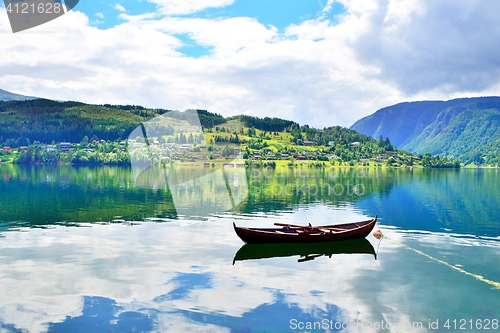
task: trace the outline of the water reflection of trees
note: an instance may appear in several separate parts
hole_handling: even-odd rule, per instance
[[[498,169],[417,169],[410,172],[399,172],[402,174],[396,177],[394,191],[388,196],[372,196],[359,203],[359,207],[368,211],[376,211],[384,215],[384,224],[394,225],[405,229],[430,231],[480,235],[498,236],[500,213],[498,209],[500,205],[500,175]]]
[[[331,168],[327,169],[308,169],[248,170],[249,196],[238,208],[242,212],[249,213],[257,211],[266,212],[290,209],[296,206],[317,202],[322,202],[337,206],[340,206],[360,200],[375,193],[388,194],[394,186],[403,180],[395,175],[399,173],[393,169],[355,168]]]
[[[145,189],[137,187],[131,176],[131,168],[117,167],[23,166],[10,165],[0,165],[1,176],[0,187],[2,203],[0,207],[1,220],[17,225],[50,224],[61,222],[87,222],[110,221],[118,217],[140,220],[149,217],[176,217],[175,212],[168,189]]]
[[[165,169],[151,169],[135,181],[130,168],[111,166],[89,167],[0,165],[0,212],[2,221],[23,223],[48,224],[59,222],[83,222],[110,221],[120,216],[124,219],[139,220],[152,217],[169,218],[177,217],[172,195],[193,205],[197,205],[210,199],[214,201],[213,194],[231,192],[236,206],[233,211],[244,213],[284,211],[312,203],[325,203],[334,207],[354,203],[361,208],[383,213],[386,218],[393,217],[394,223],[404,220],[417,226],[424,220],[437,221],[442,228],[457,228],[456,222],[465,230],[473,222],[489,223],[493,229],[500,217],[494,209],[500,205],[498,170],[439,170],[376,168],[343,168],[309,169],[303,168],[226,170],[226,178],[216,182],[202,181],[203,177],[213,172],[213,168],[181,168],[171,180],[176,184],[193,178],[195,186],[181,186],[174,189],[170,187]],[[248,185],[248,193],[244,192],[243,178]],[[414,211],[409,216],[407,210]],[[147,186],[140,182],[146,180]]]

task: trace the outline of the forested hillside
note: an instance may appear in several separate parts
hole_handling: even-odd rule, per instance
[[[246,127],[252,127],[260,130],[267,131],[283,131],[288,128],[295,126],[297,128],[298,124],[292,121],[278,118],[269,118],[271,117],[259,118],[255,117],[246,115],[240,115],[235,117],[229,118],[230,119],[237,119],[241,121]]]
[[[142,120],[150,118],[158,114],[156,111],[139,108],[125,110],[108,106],[87,105],[77,102],[59,102],[41,99],[26,101],[0,102],[0,119],[1,124],[0,133],[0,142],[7,142],[6,144],[14,147],[28,144],[35,141],[47,143],[63,141],[74,142],[80,142],[84,136],[94,136],[106,140],[114,140],[126,137]]]
[[[141,106],[127,105],[91,105],[78,102],[60,102],[43,99],[0,102],[0,153],[2,160],[23,163],[123,164],[129,164],[131,156],[145,162],[159,163],[210,160],[223,162],[236,156],[240,152],[248,165],[276,167],[275,159],[294,166],[296,161],[306,161],[318,167],[324,167],[326,162],[330,165],[368,165],[405,166],[421,165],[425,167],[458,167],[458,163],[435,156],[414,156],[395,147],[388,138],[375,139],[350,129],[338,126],[318,129],[279,118],[260,118],[243,115],[229,118],[203,110],[188,110],[184,112],[162,109],[148,109]],[[147,124],[147,138],[142,136],[141,124]],[[203,129],[203,135],[193,129],[200,123]],[[185,124],[180,132],[173,129],[178,124]],[[170,116],[166,118],[158,118],[166,113]]]
[[[123,106],[117,105],[91,105],[78,102],[60,102],[43,99],[22,101],[0,101],[0,144],[16,147],[27,145],[32,142],[37,141],[44,143],[59,142],[80,142],[84,136],[113,141],[126,139],[132,130],[137,127],[140,123],[170,111],[163,109],[147,109],[141,106],[127,105]],[[226,122],[222,116],[202,110],[189,110],[185,113],[173,112],[172,116],[182,119],[188,117],[189,113],[197,112],[202,126],[210,127]]]
[[[371,115],[356,122],[351,128],[365,134],[376,138],[380,136],[389,137],[392,143],[403,149],[419,154],[429,153],[443,155],[460,160],[466,164],[472,163],[479,164],[496,164],[500,162],[500,148],[498,144],[500,137],[500,97],[481,97],[477,98],[467,98],[448,101],[431,101],[403,103],[381,109]]]

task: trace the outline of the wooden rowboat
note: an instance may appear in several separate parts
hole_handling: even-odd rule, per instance
[[[282,228],[258,228],[238,227],[233,221],[233,226],[236,233],[245,243],[313,243],[365,238],[373,229],[377,221],[377,216],[369,220],[342,224],[319,226],[302,226],[290,224],[274,223]]]

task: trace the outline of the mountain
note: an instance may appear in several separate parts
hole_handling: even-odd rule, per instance
[[[165,110],[149,110],[139,106],[92,105],[77,102],[61,102],[43,99],[34,99],[22,101],[0,101],[0,141],[9,140],[7,144],[14,147],[36,141],[47,143],[63,141],[79,142],[85,136],[96,135],[99,139],[112,140],[122,139],[143,121],[150,119],[167,111]]]
[[[242,115],[228,118],[203,110],[187,110],[183,112],[161,109],[148,109],[140,106],[128,105],[95,105],[69,101],[61,102],[43,99],[36,99],[24,101],[0,101],[0,148],[9,147],[5,152],[9,158],[20,163],[53,163],[70,161],[76,163],[127,163],[127,159],[122,153],[122,141],[131,140],[136,143],[142,139],[137,133],[135,138],[130,138],[131,134],[144,123],[154,119],[168,112],[169,118],[192,125],[193,113],[197,114],[196,121],[203,126],[205,142],[209,145],[186,153],[182,157],[171,155],[172,159],[196,160],[201,149],[211,149],[207,152],[215,159],[230,157],[237,148],[250,163],[259,163],[259,159],[268,160],[284,160],[281,162],[293,164],[294,159],[314,162],[317,167],[328,163],[334,165],[366,165],[405,166],[420,165],[427,167],[458,167],[457,163],[444,158],[428,157],[419,160],[405,151],[401,151],[387,141],[377,140],[353,130],[338,126],[317,129],[288,120],[276,118],[260,118]],[[168,148],[168,144],[187,144],[202,143],[201,139],[188,130],[176,134],[172,126],[162,126],[161,121],[148,127],[148,142]],[[75,153],[58,155],[49,151],[41,151],[39,143],[68,142],[76,149]],[[95,142],[104,140],[106,145],[91,147],[97,151],[90,152],[82,151],[89,142]],[[154,158],[145,151],[141,158]],[[9,154],[12,149],[16,154]]]
[[[352,129],[375,138],[388,137],[391,143],[401,148],[417,154],[423,154],[427,153],[443,155],[460,160],[465,163],[490,164],[500,162],[500,97],[479,97],[477,98],[463,98],[446,101],[434,101],[406,102],[380,109],[373,114],[359,120],[350,127]]]
[[[18,100],[16,101],[31,100],[36,99],[36,97],[34,97],[26,96],[9,92],[5,90],[0,89],[0,101],[11,101]]]

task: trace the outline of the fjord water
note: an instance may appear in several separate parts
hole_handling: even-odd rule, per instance
[[[230,212],[203,216],[177,216],[168,187],[143,188],[135,183],[130,169],[117,167],[73,167],[0,165],[0,332],[331,332],[396,332],[499,331],[500,307],[500,179],[498,169],[427,170],[418,169],[349,168],[265,170],[251,169],[246,171],[249,189],[248,197]],[[327,224],[368,219],[379,214],[379,227],[386,237],[379,241],[370,235],[366,241],[338,245],[324,249],[245,247],[232,230],[232,222],[246,226],[270,226],[274,222],[301,224]]]

